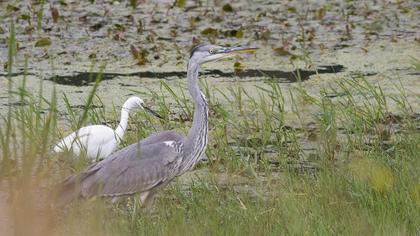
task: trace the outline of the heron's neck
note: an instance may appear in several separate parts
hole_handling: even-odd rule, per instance
[[[195,110],[194,113],[192,126],[187,136],[187,141],[190,146],[192,151],[191,156],[192,159],[190,164],[193,166],[198,160],[202,155],[204,151],[208,141],[208,105],[206,99],[204,95],[201,91],[198,84],[198,76],[199,64],[194,62],[189,62],[187,76],[188,88],[194,103]]]
[[[128,122],[129,114],[128,110],[124,107],[121,110],[121,115],[120,122],[118,126],[115,131],[117,138],[117,142],[121,142],[120,141],[123,137],[125,133],[125,131],[127,127]]]

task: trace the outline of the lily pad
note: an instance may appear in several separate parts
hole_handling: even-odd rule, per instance
[[[149,55],[149,51],[148,51],[145,49],[140,49],[140,50],[136,47],[134,45],[130,45],[130,49],[133,56],[136,60],[138,65],[145,65],[148,61],[146,57]]]
[[[238,30],[236,33],[235,37],[236,35],[236,38],[240,39],[238,38],[243,38],[244,34],[242,30]]]
[[[180,8],[184,8],[185,6],[185,0],[176,0],[176,6]]]
[[[264,40],[266,41],[270,39],[271,35],[271,31],[267,30],[263,30],[265,31],[260,32],[260,39]]]
[[[57,23],[60,16],[59,12],[57,8],[51,6],[50,9],[52,18],[54,23]]]
[[[27,14],[22,14],[21,16],[20,14],[20,19],[27,21],[29,21],[31,18],[31,16]]]
[[[101,21],[89,27],[90,30],[93,31],[97,31],[105,25],[105,22],[103,21]]]
[[[277,56],[288,56],[292,54],[283,47],[278,47],[280,48],[274,48],[273,50]]]
[[[10,11],[16,12],[20,10],[20,8],[11,4],[8,4],[6,7],[7,10]]]
[[[207,28],[202,31],[201,30],[201,34],[206,35],[216,35],[218,32],[218,30],[214,28],[208,27],[210,28]]]
[[[244,67],[245,66],[241,63],[237,61],[238,62],[235,62],[233,66],[234,66],[235,73],[236,72],[238,72],[243,71]]]
[[[43,37],[45,38],[41,38],[35,43],[35,47],[43,47],[50,46],[51,44],[51,39],[48,37]]]
[[[223,6],[222,8],[224,12],[233,12],[233,7],[228,3],[224,5]]]
[[[326,13],[326,9],[325,8],[321,8],[317,10],[317,19],[319,20],[323,19]]]

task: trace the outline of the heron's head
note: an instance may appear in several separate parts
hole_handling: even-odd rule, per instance
[[[219,60],[225,58],[229,58],[234,56],[240,53],[247,52],[253,52],[257,50],[259,48],[253,47],[224,47],[216,45],[206,44],[202,44],[193,48],[191,52],[190,61],[194,61],[198,63],[198,64],[202,64],[208,62]]]

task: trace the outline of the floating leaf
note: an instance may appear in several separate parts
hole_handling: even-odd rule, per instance
[[[88,58],[89,56],[89,59],[96,59],[97,58],[97,54],[94,52],[90,54],[89,54]]]
[[[15,12],[20,10],[20,8],[16,6],[9,4],[6,6],[6,10],[9,11],[14,11]]]
[[[131,6],[134,10],[137,6],[138,4],[138,1],[136,0],[129,0]]]
[[[105,23],[102,21],[99,22],[89,27],[90,30],[93,31],[97,31],[104,26]]]
[[[49,37],[43,37],[45,38],[41,38],[35,43],[35,47],[42,47],[49,46],[51,45],[51,41]]]
[[[87,21],[87,15],[82,15],[84,16],[80,16],[79,19],[78,17],[79,21],[83,22],[83,23]]]
[[[243,31],[239,30],[236,32],[236,33],[235,37],[239,39],[239,38],[243,38],[244,34]]]
[[[227,30],[229,31],[225,31],[224,34],[225,37],[235,37],[236,36],[236,32],[238,31],[234,30]]]
[[[319,20],[323,19],[326,13],[326,12],[325,8],[321,8],[317,10],[317,19]]]
[[[275,55],[280,56],[288,56],[292,54],[283,47],[278,47],[280,48],[276,48],[272,50],[275,52]]]
[[[59,0],[58,3],[63,6],[68,6],[68,5],[65,0]]]
[[[155,42],[156,32],[155,34],[152,30],[146,37],[146,41],[149,43],[153,43]]]
[[[126,41],[126,39],[124,35],[124,32],[118,31],[114,34],[113,39],[115,40],[122,41]]]
[[[202,31],[201,30],[201,34],[206,35],[216,35],[218,32],[218,30],[210,27],[208,28],[207,28]]]
[[[0,26],[0,34],[1,34],[5,33],[4,29]]]
[[[299,57],[295,55],[292,55],[289,59],[290,61],[294,61],[299,59]]]
[[[233,10],[232,6],[228,3],[224,5],[223,5],[222,9],[224,10],[222,11],[229,12],[233,12]]]
[[[295,7],[289,7],[287,10],[292,13],[296,13],[297,11]]]
[[[50,6],[51,13],[52,17],[54,23],[57,23],[60,15],[59,16],[59,12],[58,9],[52,6]]]
[[[244,68],[245,67],[241,64],[243,63],[237,62],[235,62],[234,65],[234,70],[237,72],[242,71]]]
[[[27,33],[29,34],[32,33],[35,29],[35,27],[31,25],[27,25],[29,26],[26,26],[24,30],[26,34]]]
[[[258,21],[261,19],[259,18],[266,17],[267,13],[265,12],[260,12],[255,16],[255,20]]]
[[[261,32],[260,37],[261,39],[265,40],[269,40],[271,36],[271,32],[269,30],[265,30]]]
[[[137,64],[140,65],[144,65],[148,62],[146,58],[149,53],[146,49],[144,49],[140,50],[133,45],[130,45],[130,49],[133,56],[137,61]]]
[[[21,16],[20,14],[20,18],[23,20],[29,21],[31,18],[31,16],[26,14],[22,14]]]
[[[240,30],[227,30],[229,31],[225,31],[224,34],[225,37],[231,37],[242,38],[243,36],[243,32]]]
[[[115,30],[122,31],[126,31],[126,27],[124,25],[118,24],[114,24],[114,26]]]
[[[133,45],[130,45],[130,49],[132,54],[135,59],[139,59],[140,57],[140,53],[138,49]]]
[[[185,6],[185,0],[176,0],[176,6],[180,8],[184,8]]]
[[[224,18],[218,15],[217,14],[214,18],[213,16],[213,21],[219,23],[223,22]]]

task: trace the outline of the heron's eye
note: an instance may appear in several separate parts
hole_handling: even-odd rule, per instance
[[[210,51],[208,52],[211,54],[213,54],[217,51],[213,48],[212,48],[208,50]]]

